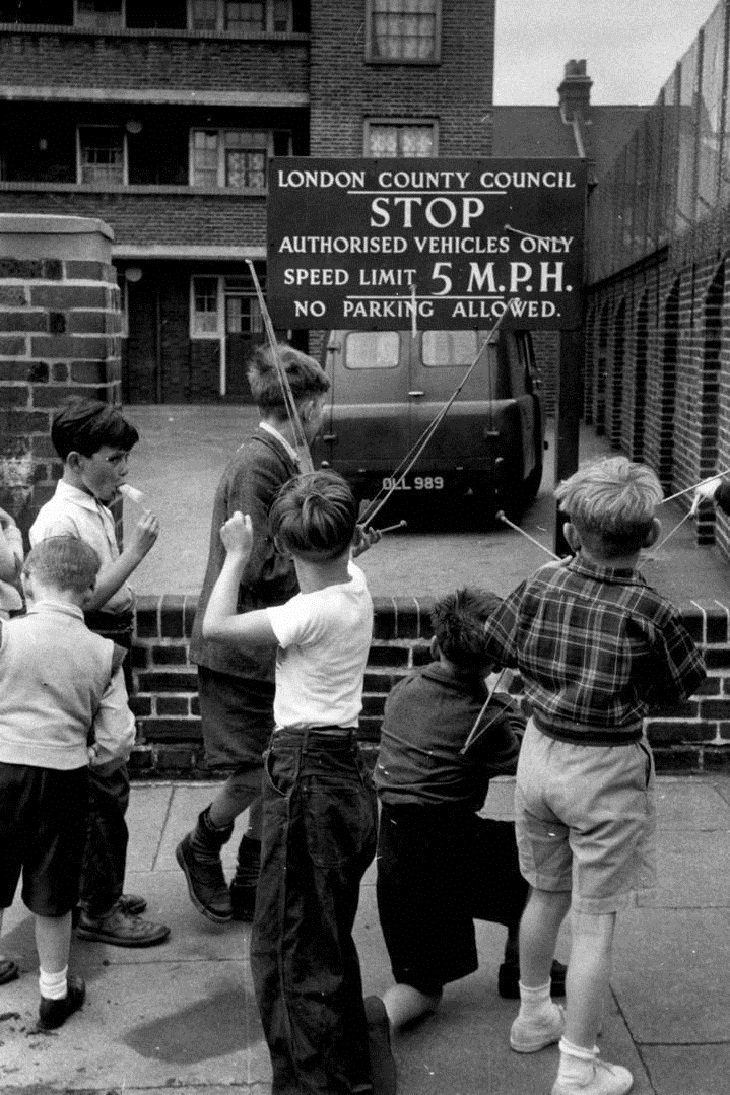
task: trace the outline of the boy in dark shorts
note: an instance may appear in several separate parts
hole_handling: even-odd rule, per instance
[[[232,648],[205,639],[202,625],[208,601],[226,556],[219,534],[220,526],[238,510],[251,516],[255,539],[241,579],[237,610],[245,612],[283,603],[299,590],[292,558],[278,551],[268,525],[268,511],[280,487],[300,470],[293,423],[289,419],[282,385],[271,348],[262,346],[250,360],[247,375],[262,420],[231,457],[218,483],[214,499],[208,562],[192,631],[189,659],[197,665],[199,700],[206,765],[224,772],[226,777],[192,830],[179,842],[176,853],[193,904],[207,918],[217,923],[253,917],[260,853],[260,802],[263,753],[273,727],[275,647]],[[307,441],[312,442],[320,428],[329,380],[313,357],[282,344],[277,349]],[[232,836],[236,818],[249,809],[249,825],[240,842],[234,879],[227,885],[221,860],[221,848]]]
[[[439,1007],[444,984],[472,973],[478,967],[473,918],[503,923],[509,931],[499,982],[501,995],[512,998],[518,995],[519,967],[517,932],[529,889],[519,871],[514,823],[479,817],[492,775],[514,772],[525,721],[506,694],[493,693],[485,709],[486,677],[491,667],[484,648],[483,622],[501,601],[494,593],[476,589],[463,589],[438,601],[433,613],[432,663],[406,677],[392,691],[386,704],[375,781],[382,808],[379,838],[377,892],[380,919],[396,982],[385,994],[384,1003],[394,1029],[411,1023]],[[565,968],[554,962],[553,992],[564,991]],[[466,741],[478,720],[471,745]]]
[[[132,639],[134,595],[127,580],[155,543],[160,529],[156,516],[145,510],[121,553],[117,544],[114,517],[109,507],[126,481],[130,452],[138,440],[138,432],[123,416],[119,407],[102,401],[73,398],[54,415],[51,434],[54,447],[65,466],[53,497],[43,505],[28,533],[32,547],[51,536],[75,535],[93,548],[102,561],[94,590],[83,610],[87,627],[129,650]],[[147,904],[142,896],[123,892],[129,835],[126,820],[130,794],[130,782],[126,760],[116,760],[89,770],[89,820],[79,899],[80,915],[77,932],[80,939],[123,947],[146,947],[164,942],[171,932],[168,926],[140,917]]]
[[[126,756],[134,737],[134,722],[125,718],[126,694],[115,643],[93,633],[84,625],[82,607],[92,591],[100,560],[91,547],[73,536],[46,539],[29,553],[23,568],[23,586],[28,605],[27,615],[0,622],[0,772],[0,912],[10,905],[22,871],[22,899],[35,917],[37,946],[40,963],[40,1029],[57,1029],[84,1003],[85,989],[83,978],[68,973],[73,908],[77,902],[88,812],[88,764],[90,757]],[[88,748],[87,741],[94,719],[105,723],[105,735]]]
[[[652,469],[615,456],[581,469],[556,488],[555,495],[569,519],[563,532],[576,557],[545,565],[518,587],[489,618],[486,624],[487,650],[497,663],[520,669],[531,712],[519,759],[514,800],[521,871],[532,887],[520,927],[521,1005],[509,1038],[514,1051],[529,1053],[559,1041],[559,1070],[551,1095],[624,1095],[634,1083],[630,1070],[602,1061],[596,1041],[608,988],[616,914],[640,893],[655,886],[655,823],[653,762],[642,719],[654,706],[677,703],[696,690],[706,676],[703,661],[674,606],[647,585],[636,568],[642,548],[652,548],[662,528],[654,515],[663,493]],[[550,1000],[549,965],[561,923],[571,906],[571,949],[567,982],[567,1014]]]

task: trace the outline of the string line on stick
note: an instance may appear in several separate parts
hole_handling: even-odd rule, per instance
[[[285,408],[295,441],[295,446],[299,454],[301,471],[310,472],[314,470],[313,462],[304,430],[285,370],[281,361],[274,329],[253,261],[248,258],[246,261],[250,271],[258,299],[265,331],[273,357],[283,394]]]
[[[390,477],[391,485],[387,488],[382,488],[371,502],[361,517],[362,524],[369,524],[386,503],[396,489],[398,481],[411,469],[448,412],[470,377],[482,354],[501,324],[505,313],[495,321],[461,381],[452,394],[430,423],[424,429],[419,437]]]
[[[665,504],[708,483],[717,478],[730,474],[730,468],[727,468],[722,471],[719,471],[698,482],[687,487],[663,499],[659,504]]]
[[[524,537],[533,544],[552,557],[555,561],[560,561],[560,557],[555,554],[539,541],[533,537],[524,530],[507,518],[503,510],[499,510],[496,514],[496,518],[504,523]]]
[[[499,709],[495,714],[485,725],[478,730],[480,722],[491,700],[493,695],[505,672],[505,668],[502,668],[490,689],[488,689],[487,695],[463,746],[460,751],[461,756],[465,753],[473,742],[487,730],[493,723],[499,715]]]
[[[646,558],[650,561],[656,559],[660,551],[682,526],[692,515],[691,510],[688,510],[676,525],[652,551]]]

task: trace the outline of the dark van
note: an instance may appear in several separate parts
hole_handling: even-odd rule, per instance
[[[371,498],[394,484],[393,472],[463,379],[488,331],[421,331],[412,336],[410,331],[330,331],[323,352],[322,364],[331,380],[330,399],[317,456],[348,479],[359,498]],[[413,468],[395,481],[397,503],[419,500],[456,509],[461,501],[489,520],[499,508],[518,516],[539,490],[543,459],[543,418],[535,381],[535,363],[530,331],[510,332],[499,330],[491,339],[465,386]]]

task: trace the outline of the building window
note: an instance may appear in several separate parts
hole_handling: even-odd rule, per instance
[[[198,276],[191,279],[191,338],[218,338],[225,334],[261,335],[264,331],[260,306],[252,278],[248,276],[234,277]],[[260,270],[258,274],[260,284],[265,286],[265,276]]]
[[[253,289],[251,279],[243,279],[227,278],[224,282],[225,314],[225,326],[226,334],[262,334],[264,329],[259,301]]]
[[[292,30],[292,0],[252,0],[252,2],[237,2],[237,0],[190,0],[190,29],[217,31],[229,31],[241,34],[252,32],[286,32]]]
[[[124,130],[120,127],[110,126],[83,126],[78,128],[78,162],[77,181],[82,184],[109,185],[126,185],[126,146]]]
[[[194,277],[192,281],[191,304],[191,338],[217,338],[219,333],[219,279],[215,277]]]
[[[424,123],[416,123],[408,121],[366,121],[364,133],[364,155],[375,157],[393,157],[397,156],[424,157],[437,155],[438,137],[436,122]]]
[[[398,63],[434,63],[440,61],[441,0],[367,0],[367,59],[371,61]]]
[[[217,187],[238,190],[265,190],[267,186],[267,171],[269,158],[273,155],[288,155],[291,151],[289,133],[283,132],[224,129],[192,130],[191,137],[191,162],[190,185],[200,187]]]
[[[121,29],[125,26],[125,9],[124,0],[74,0],[74,26],[105,31]]]

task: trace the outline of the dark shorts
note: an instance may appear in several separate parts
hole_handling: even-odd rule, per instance
[[[198,666],[198,687],[202,730],[205,748],[205,762],[207,766],[237,770],[263,767],[262,758],[274,727],[273,712],[274,684],[234,676]]]
[[[513,926],[518,923],[527,898],[528,888],[520,873],[514,823],[481,818],[470,812],[449,807],[383,806],[379,832],[377,892],[380,920],[395,979],[429,993],[474,971],[478,965],[473,919],[482,919]]]
[[[61,916],[73,909],[78,900],[80,875],[85,844],[88,804],[88,767],[65,771],[29,766],[0,763],[0,908],[10,907],[22,871],[22,900],[30,911],[41,916]]]

